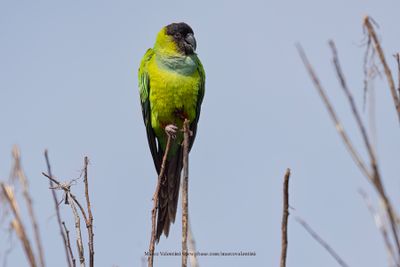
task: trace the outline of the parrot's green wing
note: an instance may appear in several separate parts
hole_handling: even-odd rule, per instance
[[[150,61],[154,54],[154,50],[149,48],[142,59],[139,69],[138,77],[140,97],[143,117],[146,129],[147,137],[152,156],[156,169],[158,173],[160,172],[161,160],[157,147],[157,143],[154,131],[151,125],[151,114],[149,97],[150,95],[150,87],[149,76],[147,66],[148,62]]]
[[[197,131],[197,127],[200,115],[201,109],[201,105],[204,97],[205,89],[205,72],[201,62],[197,56],[196,54],[194,58],[197,64],[197,70],[199,74],[200,78],[199,84],[197,101],[196,110],[196,115],[195,119],[191,123],[190,128],[192,132],[192,135],[190,139],[189,147],[189,151],[190,151],[193,145],[196,135]]]

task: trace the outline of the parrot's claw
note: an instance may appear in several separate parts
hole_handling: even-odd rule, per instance
[[[172,138],[173,139],[177,138],[176,137],[176,135],[178,128],[178,127],[172,124],[170,124],[166,126],[165,129],[166,134]]]

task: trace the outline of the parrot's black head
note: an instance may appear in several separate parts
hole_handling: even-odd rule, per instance
[[[166,34],[173,37],[173,39],[177,45],[179,50],[186,55],[189,55],[194,53],[196,49],[196,40],[194,37],[194,33],[192,29],[188,24],[182,22],[180,23],[174,23],[170,24],[165,27],[166,31]]]

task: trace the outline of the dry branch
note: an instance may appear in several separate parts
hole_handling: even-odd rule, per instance
[[[85,266],[85,262],[83,245],[82,240],[80,225],[80,219],[78,211],[75,205],[77,205],[80,210],[85,221],[87,221],[87,217],[85,212],[82,206],[76,198],[70,191],[71,183],[62,183],[58,181],[54,178],[45,173],[41,173],[57,185],[51,188],[52,190],[59,189],[64,191],[65,193],[65,197],[68,201],[69,206],[70,205],[74,218],[75,222],[75,226],[77,237],[77,247],[79,256],[80,264],[83,267]],[[68,247],[68,240],[66,246]],[[68,254],[69,258],[70,254]]]
[[[69,231],[66,226],[64,220],[62,223],[65,233],[67,244],[68,254],[69,252],[70,257],[72,260],[72,265],[75,267],[76,265],[76,260],[75,260],[73,252],[71,246],[69,234]]]
[[[59,189],[64,191],[65,195],[65,203],[70,205],[74,216],[75,222],[75,226],[77,234],[77,244],[80,262],[81,266],[85,266],[84,252],[81,233],[80,224],[80,219],[78,209],[82,215],[85,222],[88,233],[89,261],[90,267],[94,267],[94,246],[93,239],[94,235],[93,230],[93,218],[92,214],[90,201],[89,197],[88,180],[88,173],[87,169],[89,161],[87,157],[85,157],[84,162],[84,168],[83,168],[85,188],[85,197],[88,211],[86,212],[84,208],[80,203],[74,194],[70,191],[71,184],[74,180],[66,183],[62,183],[50,175],[42,172],[43,175],[49,179],[52,183],[51,185],[55,184],[56,185],[49,188],[52,190]],[[67,253],[67,258],[71,260],[75,267],[75,260],[70,250],[70,243],[68,239],[64,233],[64,229],[62,229],[63,236],[65,237],[65,246]],[[48,170],[50,170],[48,160],[47,154],[45,151],[46,160],[48,164]],[[58,208],[58,202],[57,205]]]
[[[80,224],[80,217],[76,208],[75,203],[74,201],[70,201],[70,205],[74,216],[75,222],[75,226],[77,238],[77,246],[79,257],[81,267],[84,267],[85,265],[84,249],[82,239]],[[66,194],[70,194],[69,192]]]
[[[365,146],[368,152],[370,158],[373,165],[377,164],[375,153],[372,147],[363,122],[357,108],[353,97],[348,87],[342,70],[340,64],[335,43],[330,39],[329,44],[331,48],[333,56],[333,62],[335,67],[336,73],[340,82],[342,88],[347,98],[358,127],[362,135]]]
[[[289,181],[290,175],[291,173],[289,168],[288,168],[284,176],[283,191],[283,208],[282,223],[281,228],[282,234],[281,255],[280,267],[285,267],[286,265],[287,252],[288,244],[288,227],[289,205]]]
[[[333,248],[316,233],[304,220],[299,217],[295,217],[296,221],[301,224],[306,231],[324,248],[325,248],[328,253],[337,261],[340,266],[344,267],[348,267],[347,263],[345,263],[343,259],[337,254]]]
[[[398,70],[398,86],[397,88],[399,96],[400,96],[400,53],[397,53],[395,56],[397,64]]]
[[[18,237],[21,241],[26,255],[28,259],[29,263],[31,267],[36,267],[37,265],[35,257],[28,237],[20,215],[18,205],[15,198],[14,193],[11,187],[4,184],[5,183],[0,183],[0,185],[2,192],[6,199],[13,213],[15,219],[12,222],[12,227],[15,231]]]
[[[396,92],[396,88],[392,74],[390,69],[385,58],[385,56],[373,26],[371,22],[370,16],[366,16],[364,19],[364,27],[367,29],[369,37],[373,40],[374,45],[375,49],[377,52],[381,62],[384,68],[384,70],[388,83],[394,103],[397,113],[399,121],[400,121],[400,105],[398,92]]]
[[[88,217],[86,221],[86,226],[88,230],[88,237],[89,241],[88,245],[89,249],[89,265],[90,267],[94,267],[94,244],[93,237],[94,239],[93,226],[93,217],[91,209],[91,205],[89,196],[88,181],[88,165],[89,161],[87,156],[84,159],[84,175],[85,193],[85,197],[87,205],[88,215]]]
[[[371,181],[379,196],[384,204],[385,210],[390,222],[393,236],[399,254],[400,256],[400,243],[397,226],[395,219],[394,209],[385,191],[382,181],[375,152],[372,147],[363,122],[356,106],[354,100],[350,91],[347,86],[347,84],[340,66],[336,48],[334,42],[330,40],[330,45],[332,50],[333,56],[333,60],[338,78],[347,98],[358,127],[363,138],[364,144],[369,156],[370,164],[372,172],[371,176],[368,177]],[[367,24],[371,26],[368,19]]]
[[[183,127],[184,138],[183,145],[183,170],[182,193],[182,267],[187,267],[187,261],[188,251],[187,246],[188,224],[188,188],[189,168],[188,163],[189,165],[189,156],[188,158],[189,150],[189,139],[190,133],[189,124],[189,120],[185,119]]]
[[[342,125],[342,124],[337,116],[332,104],[331,103],[325,92],[325,90],[322,86],[313,68],[309,62],[305,53],[303,49],[300,45],[296,45],[301,58],[312,80],[328,111],[330,116],[334,123],[337,131],[353,159],[362,172],[368,179],[372,181],[372,176],[367,169],[366,165],[357,152]]]
[[[59,227],[60,234],[63,240],[63,243],[67,262],[69,267],[75,266],[75,261],[72,254],[68,252],[68,246],[70,246],[69,242],[65,233],[64,232],[62,224],[61,213],[60,214],[59,204],[55,190],[51,190],[54,204],[56,213],[57,220]],[[52,172],[47,150],[45,150],[44,153],[46,163],[47,167],[47,171],[50,177],[52,177]],[[50,188],[54,188],[54,181],[51,180],[53,179],[49,179],[49,184]]]
[[[390,238],[388,232],[387,227],[384,222],[382,216],[376,211],[371,202],[367,194],[363,190],[359,190],[360,195],[362,196],[365,202],[367,207],[374,219],[376,226],[380,232],[384,241],[386,248],[388,254],[391,261],[398,267],[400,267],[400,265],[397,261],[394,252],[393,247],[390,241]]]
[[[29,216],[32,226],[36,245],[38,250],[40,266],[44,267],[45,265],[44,255],[43,248],[40,236],[39,226],[38,225],[36,216],[33,207],[33,203],[32,198],[29,192],[29,187],[27,179],[25,174],[21,166],[21,162],[20,151],[18,147],[14,145],[12,153],[14,160],[13,177],[17,177],[22,187],[23,192],[23,196],[25,200],[28,211]]]
[[[158,201],[159,191],[161,186],[162,180],[164,176],[166,164],[167,156],[169,152],[171,144],[171,137],[169,134],[168,137],[166,148],[163,156],[161,168],[158,178],[157,183],[156,189],[153,196],[152,220],[152,229],[150,242],[149,249],[148,263],[148,267],[153,267],[154,255],[155,244],[156,236],[156,218],[158,206]]]
[[[298,45],[298,50],[303,62],[311,77],[315,86],[321,97],[339,133],[349,152],[364,175],[372,184],[384,206],[385,215],[387,216],[391,230],[391,239],[394,243],[397,251],[397,255],[400,255],[400,243],[395,211],[386,193],[382,180],[377,160],[376,153],[372,146],[365,127],[349,89],[340,66],[336,48],[333,42],[329,41],[333,55],[333,61],[338,78],[346,96],[357,124],[359,130],[363,139],[364,145],[368,153],[370,169],[368,170],[364,162],[359,155],[350,141],[334,111],[333,107],[326,95],[318,79],[302,48]],[[364,26],[368,32],[368,44],[373,43],[376,51],[384,68],[396,110],[400,120],[400,108],[399,97],[396,91],[392,75],[386,61],[381,47],[369,17],[365,17],[364,22]],[[397,56],[398,61],[399,75],[400,78],[400,60]],[[386,244],[390,238],[384,238]],[[398,259],[395,264],[399,264]],[[366,64],[364,61],[364,69]]]

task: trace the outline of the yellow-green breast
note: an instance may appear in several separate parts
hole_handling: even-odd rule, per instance
[[[163,58],[155,56],[153,56],[148,65],[148,71],[150,79],[150,95],[149,97],[151,113],[151,123],[156,135],[159,136],[164,134],[164,127],[169,124],[174,124],[181,128],[182,120],[177,113],[182,112],[192,122],[196,116],[196,108],[197,104],[200,78],[196,64],[191,57],[173,58]]]

